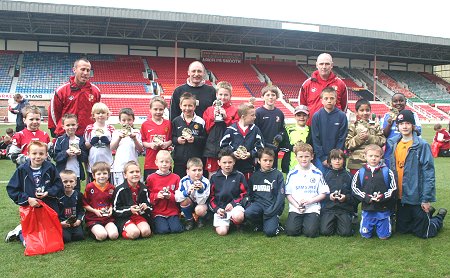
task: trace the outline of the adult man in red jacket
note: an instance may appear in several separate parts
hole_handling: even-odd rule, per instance
[[[347,88],[344,82],[332,72],[333,65],[332,56],[327,53],[323,53],[318,56],[316,63],[317,70],[313,72],[312,76],[304,82],[301,88],[299,96],[299,103],[308,107],[310,112],[310,116],[307,122],[307,125],[311,125],[312,118],[315,112],[317,112],[323,106],[320,97],[322,90],[327,87],[333,87],[337,93],[337,98],[336,107],[345,113],[347,109]]]
[[[83,136],[86,126],[93,123],[91,112],[92,107],[95,103],[100,102],[100,91],[98,87],[89,82],[91,67],[90,62],[84,58],[75,60],[73,68],[74,76],[70,77],[69,81],[57,88],[52,98],[48,111],[48,126],[53,137],[56,137],[64,134],[61,120],[63,116],[68,113],[77,115],[78,119],[78,128],[75,135]]]

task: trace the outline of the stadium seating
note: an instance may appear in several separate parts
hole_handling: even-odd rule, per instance
[[[430,81],[418,73],[414,72],[398,71],[391,71],[383,70],[383,72],[387,74],[397,81],[406,84],[411,92],[418,96],[429,103],[443,102],[448,101],[448,95],[441,90],[434,84]]]
[[[145,84],[148,83],[148,79],[144,78],[143,71],[144,73],[144,66],[142,61],[140,57],[134,56],[115,56],[112,61],[109,55],[101,56],[103,55],[96,55],[94,56],[89,56],[89,60],[90,60],[94,74],[91,80],[93,83],[104,82],[122,82],[132,83],[132,82]]]
[[[266,85],[267,84],[259,82],[255,83],[252,83],[244,82],[244,87],[249,91],[252,96],[256,96],[255,97],[260,95],[260,93],[262,90]],[[234,89],[234,84],[233,87]]]
[[[450,84],[438,76],[435,75],[430,73],[422,72],[419,74],[421,75],[430,81],[436,84],[440,84],[441,85],[445,88],[448,93],[450,93]]]
[[[432,107],[428,104],[426,103],[422,103],[424,104],[415,104],[414,107],[418,107],[424,110],[428,113],[433,116],[437,119],[450,119],[450,116]]]
[[[450,114],[450,105],[442,104],[440,104],[436,106],[436,107],[445,113]]]
[[[378,72],[377,70],[378,81],[385,85],[387,87],[391,90],[396,93],[400,93],[404,94],[406,98],[412,98],[416,96],[406,88],[403,87],[399,84],[392,78],[388,75],[383,72],[384,71],[379,70]]]
[[[174,89],[178,86],[186,83],[187,75],[189,64],[196,60],[192,59],[184,58],[177,58],[177,80],[175,85],[174,77],[175,59],[172,57],[146,57],[147,62],[150,68],[156,72],[157,77],[156,81],[163,87],[164,95],[172,95]]]
[[[307,73],[308,77],[310,77],[315,70],[317,70],[316,66],[314,65],[301,64],[299,65],[302,70]]]
[[[272,83],[280,88],[287,98],[290,98],[294,96],[298,96],[299,91],[302,84],[308,77],[304,72],[299,69],[297,65],[293,64],[258,64],[256,66],[260,72],[267,75],[270,79]]]
[[[69,76],[73,75],[72,69],[73,63],[79,56],[79,55],[74,54],[52,53],[38,52],[25,52],[22,65],[22,70],[17,84],[16,93],[23,93],[34,94],[32,93],[48,94],[53,93],[55,89],[67,81]]]
[[[233,88],[233,96],[240,97],[248,97],[252,96],[250,92],[243,83],[261,83],[257,77],[257,72],[248,64],[244,64],[240,63],[236,64],[211,62],[205,62],[205,67],[214,74],[217,79],[217,82],[222,81],[227,81],[231,83]],[[261,84],[265,85],[264,83]]]
[[[8,93],[10,89],[12,78],[9,74],[10,74],[10,69],[16,64],[18,57],[18,53],[7,51],[0,51],[0,93]]]

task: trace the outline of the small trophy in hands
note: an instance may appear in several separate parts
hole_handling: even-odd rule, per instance
[[[197,180],[193,182],[195,192],[196,191],[197,191],[201,189],[202,189],[203,185],[202,187],[202,182],[199,180]]]
[[[338,198],[339,199],[342,197],[341,190],[335,190],[332,194],[335,199],[336,202]]]
[[[163,193],[162,194],[164,198],[166,198],[170,196],[170,193],[167,187],[163,187]]]
[[[191,139],[193,135],[192,130],[188,128],[184,128],[182,131],[182,137],[187,140]]]
[[[35,193],[37,198],[38,197],[42,197],[44,194],[45,190],[43,186],[39,187],[37,187]]]
[[[130,136],[132,133],[132,126],[128,124],[124,124],[123,126],[122,124],[122,128],[121,131],[124,136]]]
[[[71,226],[77,221],[77,217],[73,215],[72,215],[66,219],[66,223]]]
[[[78,143],[76,142],[72,142],[74,143],[70,143],[69,146],[69,150],[74,153],[79,154],[77,153],[81,153],[81,150]]]
[[[380,199],[382,195],[381,192],[374,192],[372,195],[371,200],[374,201],[379,201],[379,199]]]
[[[99,128],[95,130],[95,136],[100,137],[104,135],[104,130],[100,128]]]
[[[238,159],[244,159],[247,155],[248,157],[248,152],[246,148],[247,147],[245,147],[241,145],[242,146],[239,146],[235,152],[235,156],[236,155]]]
[[[222,109],[223,103],[221,100],[217,99],[218,100],[215,100],[213,104],[215,107],[215,116],[214,121],[217,122],[222,122],[224,121],[224,117],[223,116],[220,112],[221,107]]]
[[[298,208],[300,213],[304,213],[306,210],[306,208],[304,204],[303,203],[299,203],[299,208]]]
[[[110,216],[109,215],[109,211],[108,207],[104,207],[99,211],[101,211],[101,215],[104,217]]]
[[[162,135],[154,135],[152,139],[153,143],[154,143],[158,146],[160,146],[164,143],[164,139]]]

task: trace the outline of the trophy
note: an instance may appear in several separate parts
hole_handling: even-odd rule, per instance
[[[132,131],[132,126],[128,124],[124,124],[123,126],[122,124],[122,128],[121,131],[124,136],[128,136],[131,135]]]
[[[369,123],[363,120],[359,120],[355,123],[356,129],[357,134],[366,133],[368,133],[369,128],[368,124]]]
[[[242,159],[244,157],[248,155],[248,151],[247,151],[246,147],[245,147],[241,145],[241,146],[238,147],[235,153],[237,157]]]
[[[391,121],[395,121],[399,113],[398,109],[394,107],[391,107],[389,112],[389,116],[391,120]]]
[[[69,144],[69,150],[75,153],[77,153],[81,152],[81,150],[79,146],[78,142],[73,142]]]
[[[107,207],[103,207],[101,210],[101,214],[104,218],[105,217],[109,216],[109,209]]]
[[[70,225],[72,225],[77,221],[77,217],[73,215],[72,215],[66,219],[66,223]]]
[[[154,143],[159,146],[164,143],[164,137],[161,135],[154,135],[152,139],[153,143]]]
[[[192,138],[193,134],[191,129],[187,128],[184,128],[182,131],[182,137],[183,137],[187,140],[191,138]]]
[[[163,191],[162,196],[163,194],[164,198],[168,197],[170,194],[170,193],[167,187],[163,187]]]
[[[300,206],[299,207],[299,211],[300,213],[304,213],[306,209],[306,208],[303,204],[299,204]]]
[[[45,190],[43,186],[39,187],[37,187],[35,193],[37,197],[40,197],[44,194]]]
[[[217,122],[223,122],[224,120],[223,116],[220,112],[220,108],[222,108],[223,104],[224,103],[220,100],[215,100],[213,104],[214,104],[215,108],[215,116],[214,121]]]
[[[334,198],[336,199],[340,199],[342,195],[341,192],[341,190],[336,190],[332,193]]]
[[[202,187],[202,182],[199,180],[197,180],[193,182],[194,187],[194,191],[195,189],[196,191],[201,189]]]
[[[99,128],[95,130],[95,136],[100,137],[104,135],[104,130],[101,128]]]
[[[379,196],[380,198],[381,192],[374,192],[372,195],[372,196],[371,200],[376,201],[378,201]]]

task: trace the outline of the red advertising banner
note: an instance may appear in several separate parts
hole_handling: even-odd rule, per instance
[[[231,63],[242,63],[243,61],[243,52],[236,52],[222,51],[218,51],[202,50],[201,53],[201,60],[204,62],[210,62]]]

